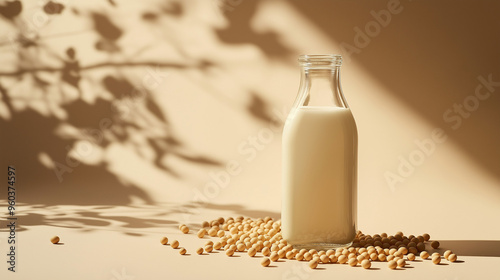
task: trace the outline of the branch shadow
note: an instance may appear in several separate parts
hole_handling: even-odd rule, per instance
[[[65,10],[64,5],[44,9],[57,20],[57,14],[71,12],[78,16],[87,18],[97,38],[94,45],[95,50],[109,55],[109,60],[85,65],[87,57],[79,57],[79,49],[70,42],[64,52],[60,54],[53,50],[39,38],[35,36],[32,44],[19,43],[18,58],[12,62],[17,70],[0,73],[0,93],[10,118],[0,118],[0,131],[10,132],[9,137],[2,137],[2,164],[14,164],[22,172],[30,171],[29,176],[22,175],[20,179],[26,190],[22,197],[22,203],[53,205],[91,205],[100,204],[106,207],[130,204],[132,200],[138,198],[145,203],[154,204],[153,200],[141,186],[130,182],[112,173],[105,159],[93,164],[87,164],[76,159],[69,153],[79,141],[90,141],[95,150],[105,151],[110,145],[117,143],[129,146],[159,169],[174,177],[181,178],[187,176],[165,161],[165,157],[175,157],[193,165],[208,166],[219,166],[220,161],[210,156],[199,153],[185,147],[183,141],[176,136],[166,112],[159,106],[158,102],[147,88],[138,84],[139,77],[124,74],[126,69],[134,67],[160,67],[166,69],[196,69],[203,72],[208,64],[202,59],[193,62],[131,61],[125,58],[117,62],[112,56],[123,58],[128,48],[119,42],[129,32],[126,28],[117,24],[112,15],[105,12],[87,12],[74,8]],[[38,100],[28,98],[24,101],[28,107],[20,111],[13,105],[20,102],[11,91],[16,83],[3,83],[4,79],[13,79],[25,83],[32,91],[41,91],[45,96],[58,92],[64,101],[60,102],[50,97],[45,98],[47,106],[58,107],[59,115],[44,114],[29,107]],[[14,31],[22,33],[23,23],[21,19],[13,20],[23,12],[22,2],[16,1],[0,5],[0,14],[13,25]],[[252,93],[252,98],[246,112],[258,119],[269,119],[265,100]],[[178,3],[173,5],[162,4],[155,18],[164,17],[181,19],[184,7]],[[84,83],[95,85],[104,93],[91,102],[82,98]],[[46,53],[59,62],[60,67],[39,62],[36,56],[24,55],[31,52]],[[130,116],[124,117],[116,105],[132,105]],[[61,126],[78,131],[77,135],[60,135]],[[151,128],[166,131],[164,135],[147,136]],[[151,160],[142,155],[145,147],[153,152],[154,156]],[[141,145],[132,140],[139,135],[145,138]],[[103,121],[110,122],[110,126],[104,129],[100,126]],[[90,75],[89,71],[99,73]],[[106,93],[113,97],[107,99]]]
[[[34,226],[49,226],[74,229],[83,232],[90,232],[100,230],[117,231],[127,235],[136,236],[143,236],[145,231],[148,229],[171,227],[176,227],[179,222],[167,218],[171,213],[161,208],[133,206],[109,206],[104,213],[101,206],[90,206],[80,207],[54,206],[39,204],[33,206],[26,204],[18,207],[23,210],[17,215],[19,223],[18,231],[25,231]],[[124,215],[124,211],[129,214]]]
[[[280,34],[272,31],[262,32],[256,32],[251,25],[252,20],[256,13],[257,9],[261,2],[260,0],[254,1],[243,1],[236,7],[229,9],[223,9],[224,15],[229,22],[228,27],[217,31],[217,35],[222,42],[232,45],[250,43],[262,50],[265,55],[272,59],[276,59],[288,57],[293,53],[292,49],[287,45],[282,43],[280,39]]]

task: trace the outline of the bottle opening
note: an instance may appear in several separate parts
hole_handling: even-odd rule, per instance
[[[341,55],[331,54],[319,54],[317,55],[300,55],[298,60],[300,65],[303,67],[310,68],[329,68],[339,66],[341,66],[342,62],[342,57]]]

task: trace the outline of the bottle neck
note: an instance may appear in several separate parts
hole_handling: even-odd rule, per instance
[[[302,67],[301,74],[301,81],[297,99],[294,105],[295,108],[302,106],[321,106],[347,108],[349,107],[343,95],[340,82],[340,66],[334,66],[336,67],[322,68],[318,68]]]

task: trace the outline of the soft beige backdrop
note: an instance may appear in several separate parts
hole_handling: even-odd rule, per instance
[[[368,233],[401,231],[416,234],[428,232],[438,240],[468,240],[457,245],[474,255],[499,255],[490,251],[466,250],[470,243],[499,250],[500,178],[500,73],[499,4],[494,1],[253,1],[249,0],[127,1],[65,1],[60,6],[44,1],[23,1],[21,10],[12,3],[2,2],[0,25],[0,147],[2,167],[12,163],[18,169],[18,199],[21,230],[20,256],[34,260],[20,263],[22,272],[32,272],[38,250],[28,248],[28,243],[37,248],[36,236],[46,243],[47,236],[64,231],[67,238],[105,239],[136,243],[138,236],[150,236],[154,241],[163,232],[176,232],[176,223],[197,224],[203,219],[222,215],[271,216],[279,219],[281,126],[294,99],[299,84],[299,70],[296,59],[299,54],[340,53],[346,58],[342,72],[342,88],[357,121],[359,136],[359,229]],[[115,266],[105,262],[90,275],[109,280],[111,267]],[[443,276],[451,279],[461,273],[448,269]],[[475,240],[497,240],[490,247]],[[150,275],[136,269],[137,279]]]

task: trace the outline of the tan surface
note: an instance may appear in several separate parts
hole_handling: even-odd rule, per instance
[[[180,222],[189,224],[220,216],[280,217],[281,125],[295,97],[299,81],[297,55],[303,53],[339,53],[344,43],[355,45],[355,27],[363,28],[374,20],[372,13],[387,8],[389,1],[318,1],[312,6],[309,1],[232,1],[222,15],[213,1],[118,1],[116,6],[97,1],[68,1],[62,15],[54,15],[34,31],[41,38],[37,47],[25,48],[10,39],[25,31],[23,24],[33,24],[33,15],[42,10],[39,1],[25,1],[22,20],[0,20],[0,73],[0,161],[2,168],[12,163],[18,168],[19,260],[19,274],[6,274],[6,264],[0,265],[0,279],[116,279],[122,268],[136,279],[184,278],[189,279],[234,277],[301,279],[343,277],[454,279],[491,278],[499,275],[499,257],[477,257],[492,254],[500,239],[500,163],[500,134],[499,87],[493,87],[490,95],[455,129],[442,115],[474,94],[480,76],[500,81],[498,65],[500,44],[497,14],[500,7],[492,1],[401,1],[402,11],[391,16],[391,22],[343,65],[342,88],[357,122],[359,137],[359,228],[368,233],[403,231],[418,234],[428,231],[436,240],[446,240],[465,262],[441,267],[416,262],[415,268],[404,271],[372,270],[337,266],[302,276],[289,276],[294,262],[284,262],[275,268],[263,269],[256,260],[243,257],[229,259],[219,253],[212,256],[181,256],[158,243],[162,235],[176,236],[191,253],[198,245],[197,237],[180,235],[175,225]],[[402,182],[391,187],[383,176],[388,172],[397,173],[400,157],[406,158],[418,148],[414,141],[429,138],[437,127],[443,129],[448,137]],[[85,129],[99,129],[100,120],[113,119],[116,130],[101,130],[105,140],[92,142],[89,154],[79,155],[78,150],[86,145]],[[59,181],[53,172],[54,162],[64,163],[68,152],[82,162]],[[80,66],[81,81],[75,85],[65,51],[73,46]],[[213,173],[221,174],[236,163],[240,166],[224,187],[214,187]],[[252,147],[251,141],[265,128],[274,132],[272,141]],[[111,108],[117,100],[131,113],[121,116]],[[60,236],[65,245],[54,246],[48,241],[54,233]],[[0,255],[7,250],[4,230],[0,234]],[[148,92],[134,99],[127,93]],[[2,188],[0,198],[3,209],[6,193]],[[206,200],[205,209],[192,204]],[[471,243],[481,247],[477,252],[469,248]]]
[[[335,278],[348,279],[359,279],[364,276],[373,279],[473,279],[477,277],[484,279],[494,279],[500,271],[500,240],[486,246],[476,243],[478,250],[470,249],[465,242],[442,241],[441,253],[448,248],[454,250],[459,256],[459,262],[451,263],[443,260],[441,265],[433,265],[431,260],[410,262],[408,268],[400,271],[392,271],[387,268],[387,262],[372,262],[372,269],[366,270],[360,267],[352,268],[347,265],[333,264],[320,264],[318,269],[313,271],[307,267],[307,263],[287,260],[274,263],[268,269],[260,266],[261,254],[251,259],[246,253],[235,253],[235,257],[228,257],[221,251],[207,255],[196,255],[195,250],[204,244],[209,237],[199,239],[195,234],[200,226],[192,226],[189,234],[182,234],[177,228],[177,224],[169,224],[180,215],[164,213],[171,209],[165,204],[161,209],[149,207],[110,209],[101,209],[83,208],[73,211],[64,207],[52,211],[52,215],[61,211],[68,213],[59,217],[60,224],[53,222],[54,226],[37,226],[19,234],[19,265],[17,274],[6,273],[4,269],[0,274],[9,277],[4,279],[163,279],[235,279],[327,279]],[[183,256],[169,246],[160,245],[160,238],[165,235],[171,241],[175,239],[180,240],[180,245],[188,250],[188,254]],[[208,210],[198,217],[217,217],[224,214],[237,215],[234,211]],[[48,239],[55,234],[60,235],[62,245],[52,245]],[[134,219],[149,221],[138,228],[133,227]],[[67,223],[66,217],[74,217],[81,216],[80,222]],[[90,218],[97,216],[91,213],[105,213],[102,218]],[[111,222],[104,228],[100,223]],[[490,255],[488,258],[476,255]]]

